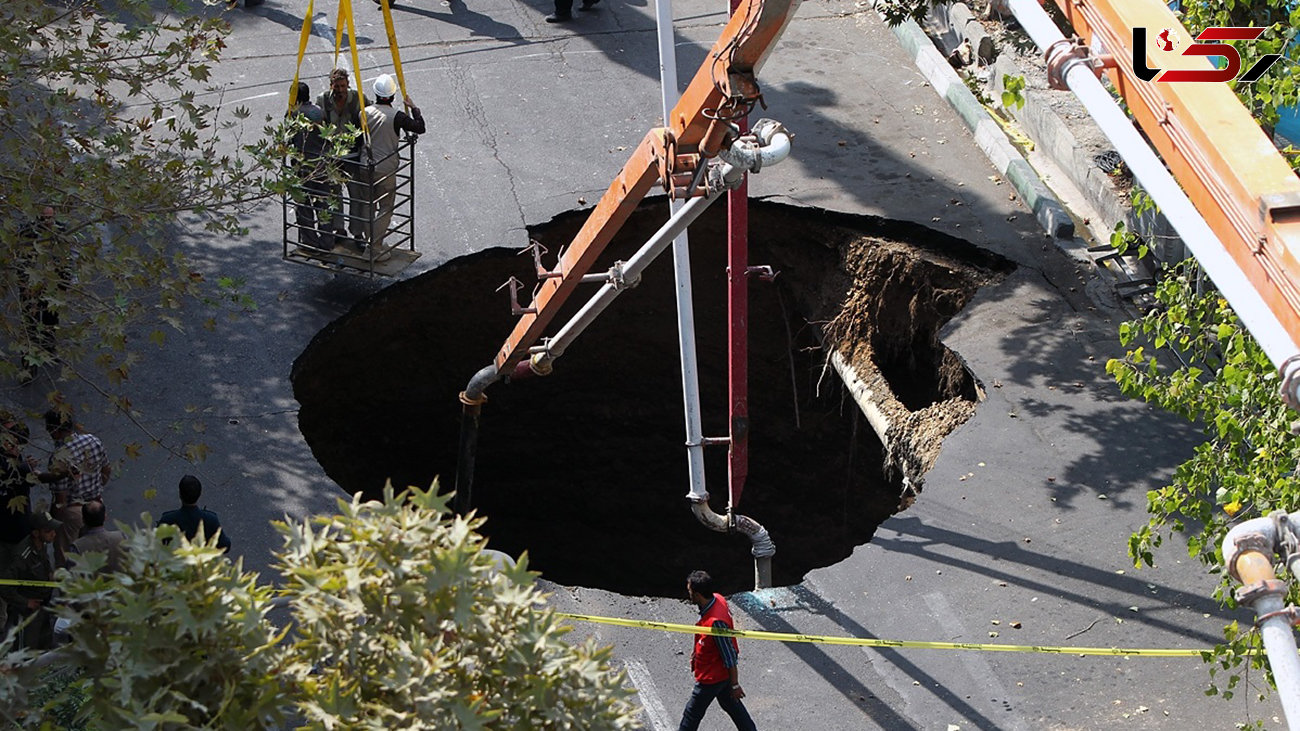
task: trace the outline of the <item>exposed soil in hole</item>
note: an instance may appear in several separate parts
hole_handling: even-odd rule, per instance
[[[773,284],[751,281],[750,350],[751,468],[740,511],[765,525],[775,539],[774,580],[794,584],[809,570],[841,561],[899,507],[898,465],[886,466],[901,456],[920,471],[930,466],[942,438],[971,414],[979,387],[956,355],[937,345],[937,332],[981,286],[1009,271],[1009,263],[962,241],[918,226],[755,201],[751,209],[751,264],[770,264],[782,273]],[[712,533],[694,520],[685,500],[687,481],[671,258],[667,252],[557,362],[554,376],[493,385],[482,416],[474,494],[493,547],[514,554],[525,549],[548,580],[632,594],[678,596],[686,572],[704,566],[730,591],[752,588],[752,563],[745,538]],[[465,257],[379,293],[318,334],[293,367],[302,431],[328,475],[347,491],[377,495],[389,477],[397,485],[427,485],[438,475],[449,490],[454,478],[460,407],[456,397],[472,374],[487,363],[513,325],[505,293],[494,290],[510,276],[534,282],[531,259],[503,249]],[[690,229],[705,435],[726,435],[725,206],[719,203]],[[822,339],[853,363],[897,428],[883,446],[825,361]],[[644,204],[611,245],[600,267],[627,257],[667,218],[663,201]],[[552,252],[564,246],[586,217],[573,211],[531,231]],[[705,459],[714,510],[725,510],[726,449],[712,448]],[[595,288],[582,287],[568,306],[574,310]]]

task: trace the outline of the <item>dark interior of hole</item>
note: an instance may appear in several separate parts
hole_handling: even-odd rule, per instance
[[[534,567],[552,581],[631,594],[678,596],[688,571],[706,567],[728,591],[751,588],[753,568],[747,539],[710,532],[689,511],[671,253],[665,253],[557,362],[554,376],[493,385],[482,414],[473,496],[494,548],[515,554],[528,549]],[[811,569],[835,563],[869,540],[877,525],[897,508],[898,485],[882,480],[882,446],[823,359],[811,321],[831,317],[849,281],[839,261],[847,241],[875,237],[922,237],[980,255],[968,244],[914,226],[755,202],[751,210],[751,264],[772,264],[782,272],[774,283],[750,282],[750,475],[739,511],[767,526],[778,547],[772,570],[777,584],[796,583]],[[493,250],[458,259],[426,275],[390,286],[320,333],[294,365],[293,380],[302,431],[325,470],[345,491],[377,496],[387,478],[397,485],[453,484],[460,419],[459,390],[492,356],[514,324],[505,294],[494,290],[511,275],[533,283],[532,260],[513,251]],[[726,435],[725,207],[719,203],[690,229],[705,436]],[[666,205],[651,201],[636,212],[606,252],[598,269],[630,256],[666,218]],[[553,252],[564,246],[586,217],[574,211],[530,232]],[[721,513],[726,503],[726,449],[706,449],[706,469],[713,507]],[[928,381],[914,392],[932,400],[975,392],[969,374],[936,390],[933,370],[908,373]],[[585,285],[568,305],[573,310],[595,290]],[[941,363],[943,354],[913,360]]]

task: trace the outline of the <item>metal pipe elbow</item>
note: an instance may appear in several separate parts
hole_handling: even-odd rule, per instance
[[[1259,517],[1241,523],[1230,529],[1223,539],[1221,544],[1224,566],[1230,575],[1239,582],[1242,580],[1237,569],[1237,561],[1242,554],[1250,550],[1267,551],[1270,555],[1277,541],[1275,525],[1271,517]]]
[[[470,380],[465,389],[460,395],[461,402],[467,405],[481,405],[486,399],[485,392],[486,388],[499,379],[501,375],[493,363],[479,370]]]
[[[765,118],[759,120],[752,129],[753,134],[757,137],[760,143],[760,166],[777,164],[786,159],[791,151],[793,135],[779,122],[775,120]]]
[[[756,123],[750,133],[738,139],[729,146],[719,151],[718,158],[743,172],[759,172],[764,165],[776,164],[788,157],[791,147],[791,135],[780,123],[770,119],[763,119]]]
[[[698,521],[713,531],[725,533],[730,531],[730,526],[725,516],[720,515],[713,511],[707,501],[707,492],[702,500],[691,497],[691,509]]]

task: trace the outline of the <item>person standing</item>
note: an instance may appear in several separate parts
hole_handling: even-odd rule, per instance
[[[117,572],[122,566],[124,535],[121,531],[105,529],[106,509],[102,501],[92,500],[82,506],[84,529],[83,535],[74,542],[71,548],[71,553],[76,556],[90,552],[103,552],[106,556],[107,562],[100,572]]]
[[[0,596],[8,606],[10,618],[20,622],[31,617],[31,621],[23,631],[18,642],[19,648],[36,649],[50,649],[53,644],[53,621],[47,610],[55,590],[48,586],[16,585],[0,585]],[[51,564],[46,548],[54,539],[62,524],[47,512],[34,512],[29,517],[29,534],[18,546],[11,560],[0,575],[19,582],[48,582],[53,580],[55,565]]]
[[[205,536],[209,540],[221,529],[220,521],[215,512],[201,508],[197,505],[202,493],[202,485],[198,478],[192,475],[186,475],[181,478],[178,487],[179,496],[182,504],[179,509],[165,512],[157,521],[158,525],[170,524],[179,527],[188,540],[194,540],[201,525]],[[225,552],[229,552],[232,542],[222,530],[216,545]]]
[[[333,235],[328,211],[330,192],[328,173],[321,164],[325,144],[319,129],[324,121],[324,111],[311,101],[309,86],[304,82],[298,82],[296,89],[296,104],[285,116],[300,118],[305,126],[296,130],[291,143],[296,155],[296,172],[301,180],[301,188],[295,194],[295,212],[299,243],[305,246],[328,249],[333,248]]]
[[[39,476],[40,481],[49,485],[53,500],[50,513],[60,522],[61,527],[54,543],[56,564],[63,565],[67,562],[67,551],[79,536],[83,525],[81,506],[92,500],[102,500],[104,488],[111,474],[111,469],[104,446],[98,438],[84,431],[69,415],[56,410],[50,410],[44,416],[45,428],[56,446],[49,459],[47,471]]]
[[[559,23],[568,22],[573,19],[572,12],[573,0],[555,0],[555,12],[551,15],[545,17],[544,20],[548,23]],[[581,4],[580,9],[585,11],[593,8],[601,0],[584,0]]]
[[[420,110],[409,97],[404,97],[404,104],[411,110],[409,115],[404,111],[394,111],[392,103],[398,91],[396,82],[391,75],[383,74],[376,79],[373,86],[376,102],[365,109],[369,136],[366,152],[366,172],[363,177],[367,180],[370,198],[366,219],[370,224],[369,238],[374,256],[378,259],[387,258],[382,246],[396,205],[397,175],[400,165],[398,150],[402,133],[423,134],[427,129]]]
[[[331,195],[329,225],[332,229],[336,244],[346,240],[350,234],[359,244],[364,244],[365,221],[362,217],[366,206],[365,186],[358,178],[358,156],[361,142],[358,138],[351,152],[342,162],[341,171],[346,178],[347,198],[347,214],[344,216],[344,202],[339,185],[332,183],[328,184]],[[350,89],[350,75],[348,69],[336,68],[330,72],[330,89],[321,95],[317,103],[324,115],[324,125],[339,134],[349,125],[359,129],[361,112],[360,97],[356,91]],[[347,223],[346,231],[342,222],[346,217]]]
[[[731,718],[737,729],[744,731],[756,731],[756,727],[740,699],[746,697],[738,677],[738,645],[735,638],[716,635],[696,634],[690,662],[696,683],[679,724],[679,731],[695,731],[714,699]],[[690,601],[699,608],[700,617],[696,624],[701,627],[731,629],[734,625],[726,599],[715,591],[712,577],[706,571],[696,570],[687,577],[687,590]]]

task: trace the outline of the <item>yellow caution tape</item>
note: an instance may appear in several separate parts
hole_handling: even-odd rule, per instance
[[[1178,657],[1202,657],[1210,650],[1171,649],[1028,646],[995,644],[912,641],[812,635],[743,630],[706,628],[699,626],[556,612],[557,617],[573,620],[678,633],[701,634],[783,642],[793,642],[871,647],[1012,652],[1114,656]]]
[[[556,612],[555,616],[565,619],[626,627],[687,634],[704,634],[758,640],[869,647],[988,651],[993,652],[1015,652],[1096,656],[1203,657],[1212,650],[1152,648],[1117,648],[1017,645],[895,640],[871,638],[844,637],[715,628],[692,625],[608,617],[562,612]],[[59,583],[50,581],[25,581],[0,579],[0,585],[57,587]]]

